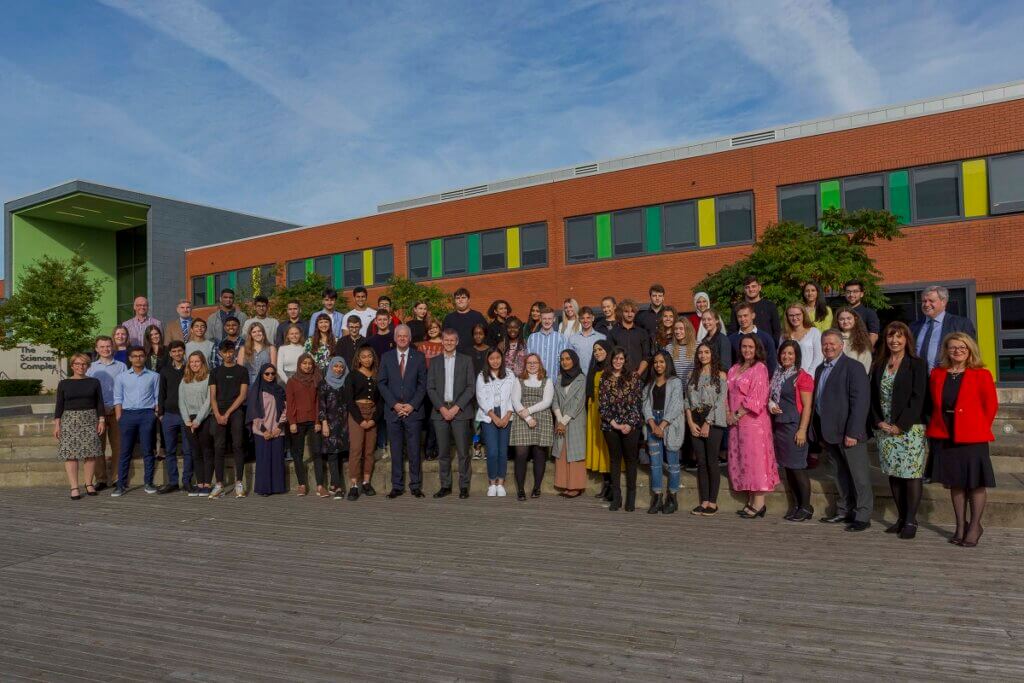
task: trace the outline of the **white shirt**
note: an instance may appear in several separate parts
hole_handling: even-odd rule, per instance
[[[454,381],[456,354],[452,353],[451,355],[445,354],[443,356],[445,375],[445,383],[443,400],[449,403],[454,401]]]
[[[278,350],[277,360],[278,362],[278,373],[280,381],[284,383],[296,372],[298,359],[305,352],[304,345],[284,344]]]
[[[360,320],[362,325],[361,330],[361,334],[365,337],[369,337],[372,325],[376,316],[376,311],[368,307],[362,311],[353,309],[347,313],[344,317],[342,325],[342,329],[347,330],[347,319],[354,316]]]
[[[541,386],[541,382],[535,374],[530,374],[526,380],[521,383],[517,381],[513,387],[511,399],[513,409],[517,412],[523,409],[522,400],[522,385],[533,388]],[[526,409],[530,415],[550,408],[553,401],[554,393],[553,382],[549,376],[544,386],[542,400]]]
[[[485,382],[483,373],[478,375],[476,381],[476,396],[478,407],[475,419],[479,422],[492,423],[491,417],[486,413],[497,406],[501,416],[513,411],[512,400],[512,391],[520,385],[517,379],[511,372],[507,372],[504,379],[497,378],[492,375],[489,381]]]
[[[794,340],[799,344],[801,355],[801,369],[807,372],[813,377],[816,369],[824,360],[821,348],[821,332],[816,328],[812,327],[806,331],[805,335],[799,340]],[[779,347],[784,340],[784,338],[779,340]]]

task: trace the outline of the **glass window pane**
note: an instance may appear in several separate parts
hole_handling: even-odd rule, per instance
[[[134,264],[142,264],[147,261],[146,228],[143,226],[132,229],[134,240],[133,248]]]
[[[991,158],[988,163],[988,172],[991,210],[991,214],[1000,214],[1018,211],[1024,211],[1024,153]]]
[[[639,209],[617,212],[612,214],[613,255],[618,256],[643,253],[643,215]]]
[[[663,242],[665,248],[678,248],[696,245],[697,237],[696,203],[692,202],[683,202],[674,204],[665,205],[663,209]]]
[[[884,185],[882,176],[870,176],[846,179],[843,181],[844,199],[845,209],[850,212],[864,209],[881,210],[885,209]]]
[[[1005,331],[1008,330],[1024,330],[1024,296],[1006,296],[1000,298],[1000,329]]]
[[[959,288],[949,288],[949,299],[947,303],[947,312],[964,317],[970,317],[967,305],[967,292],[966,288],[961,287]],[[920,293],[917,298],[920,302]]]
[[[1003,382],[1024,382],[1024,354],[1013,355],[1009,354],[1005,355],[999,355],[998,370],[998,381]]]
[[[206,306],[206,276],[192,277],[192,302],[193,306]]]
[[[287,284],[290,286],[303,281],[305,278],[305,262],[301,260],[287,263],[286,271]]]
[[[392,247],[376,248],[373,253],[374,273],[374,283],[379,284],[385,283],[392,277],[394,266],[393,251]]]
[[[425,279],[430,277],[430,243],[425,241],[421,242],[411,243],[408,248],[408,259],[409,277],[414,280],[421,279]]]
[[[319,275],[326,278],[328,286],[336,286],[333,282],[333,256],[322,256],[314,259],[314,272]]]
[[[236,271],[236,299],[243,300],[247,300],[253,298],[252,287],[252,268],[247,268]]]
[[[215,298],[219,298],[220,292],[226,288],[230,288],[230,273],[220,273],[215,275]]]
[[[467,241],[465,236],[455,237],[443,239],[443,274],[450,275],[466,273],[468,269],[468,264]]]
[[[752,199],[752,194],[747,193],[717,198],[716,203],[718,215],[718,244],[749,241],[753,240]]]
[[[117,271],[117,300],[118,304],[132,304],[134,297],[134,268],[130,267],[126,268],[119,268]]]
[[[362,252],[351,252],[343,255],[343,276],[344,280],[343,287],[353,287],[363,285],[363,274],[362,269],[363,259]]]
[[[276,288],[276,266],[273,264],[269,264],[260,267],[260,279],[261,285],[260,294],[269,298],[273,293]]]
[[[505,230],[498,230],[484,233],[480,235],[481,243],[481,270],[485,271],[505,269],[506,265],[506,235]]]
[[[547,260],[546,224],[541,223],[520,227],[521,266],[545,265]]]
[[[567,242],[567,257],[569,261],[592,259],[596,257],[596,237],[594,219],[593,215],[585,217],[575,218],[566,220]]]
[[[956,166],[949,165],[936,167],[920,168],[912,170],[912,179],[914,195],[915,220],[928,220],[959,217],[961,213],[960,207],[959,186]]]
[[[818,223],[818,186],[814,184],[785,187],[779,189],[780,201],[781,220],[803,224],[809,228],[816,228]]]
[[[116,242],[116,256],[118,266],[122,267],[134,265],[133,239],[129,230],[117,232],[115,240]]]

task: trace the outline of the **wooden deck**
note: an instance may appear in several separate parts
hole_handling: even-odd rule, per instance
[[[95,497],[73,503],[55,488],[3,492],[0,506],[0,679],[73,680],[642,680],[926,680],[949,679],[1022,680],[1024,673],[1024,532],[992,528],[973,551],[947,544],[945,529],[924,528],[914,542],[883,535],[880,523],[861,535],[813,522],[796,525],[776,517],[746,522],[725,509],[717,518],[611,513],[592,497],[569,501],[550,495],[524,503],[475,495],[467,501],[365,498],[355,503],[291,496],[221,500],[147,495],[136,487],[124,498]]]

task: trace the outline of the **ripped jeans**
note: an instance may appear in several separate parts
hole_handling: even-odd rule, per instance
[[[678,492],[680,485],[680,454],[678,450],[668,450],[665,446],[664,440],[655,436],[648,427],[647,444],[650,457],[650,488],[652,495],[661,494],[663,485],[662,480],[662,472],[664,460],[668,459],[668,490],[672,493]],[[656,422],[660,423],[663,417],[663,411],[654,410],[653,415]]]

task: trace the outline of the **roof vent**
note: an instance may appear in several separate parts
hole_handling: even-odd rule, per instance
[[[441,201],[447,201],[480,194],[484,193],[488,191],[488,185],[481,185],[472,187],[459,189],[441,193],[440,197]]]
[[[771,141],[775,140],[775,130],[769,130],[731,138],[730,143],[731,147],[736,147]]]
[[[480,194],[485,193],[489,190],[488,185],[481,185],[464,189],[464,196],[471,196]]]
[[[577,176],[593,173],[597,172],[598,168],[598,163],[585,164],[587,165],[576,166],[574,169],[574,175]]]

